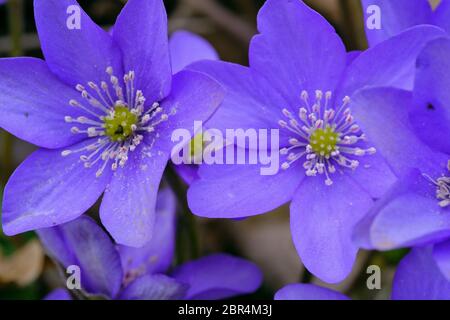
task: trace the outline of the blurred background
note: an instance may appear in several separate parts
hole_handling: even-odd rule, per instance
[[[243,298],[258,299],[272,299],[274,292],[286,284],[302,281],[322,284],[304,270],[292,243],[289,226],[288,208],[280,208],[276,212],[242,221],[208,220],[197,218],[186,212],[180,213],[178,236],[177,263],[196,256],[216,252],[227,252],[253,260],[263,269],[265,279],[263,287],[254,295]],[[265,0],[164,0],[169,18],[169,32],[181,29],[192,31],[206,38],[217,50],[223,60],[248,65],[247,56],[249,41],[256,32],[256,15]],[[36,236],[30,233],[14,237],[7,237],[0,231],[0,299],[41,299],[52,289],[65,283],[53,262],[47,257]],[[391,280],[395,267],[406,251],[394,251],[385,253],[371,252],[361,252],[353,273],[345,282],[334,287],[358,299],[381,299],[389,297]],[[39,42],[34,23],[32,0],[7,0],[6,4],[0,5],[0,57],[21,56],[25,55],[42,58]],[[338,31],[349,51],[364,50],[366,46],[362,9],[359,0],[304,0],[312,7],[321,13]],[[15,168],[33,151],[34,147],[18,140],[0,129],[0,202],[4,185]],[[112,26],[126,0],[77,0],[95,22],[107,29]],[[382,268],[382,289],[371,291],[366,288],[367,266],[375,264]],[[193,229],[197,234],[193,244],[191,233]],[[185,208],[184,201],[181,196],[179,208]],[[95,205],[90,214],[95,217],[97,209]],[[430,0],[435,6],[440,0]],[[186,186],[180,185],[180,191]]]

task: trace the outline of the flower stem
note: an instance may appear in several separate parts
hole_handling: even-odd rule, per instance
[[[166,172],[166,180],[178,198],[179,207],[177,241],[176,240],[177,246],[176,250],[177,254],[177,265],[192,259],[195,259],[199,257],[199,246],[197,234],[197,227],[195,217],[190,210],[187,203],[186,190],[172,166],[173,165],[168,165]]]
[[[1,132],[1,137],[3,141],[3,150],[1,156],[1,161],[3,164],[3,168],[1,176],[1,179],[0,184],[5,185],[9,176],[11,173],[12,169],[12,165],[13,159],[12,160],[13,148],[13,136],[7,132],[1,129],[0,134]]]
[[[7,4],[8,4],[8,16],[9,28],[11,43],[11,47],[10,56],[20,56],[22,53],[22,46],[23,16],[23,4],[22,0],[9,0]],[[14,140],[12,135],[5,131],[0,131],[3,142],[3,150],[1,160],[3,164],[5,174],[1,175],[3,181],[0,182],[6,183],[6,180],[12,171],[13,161],[13,156]]]
[[[345,31],[345,36],[349,42],[347,44],[350,50],[363,50],[367,48],[367,43],[365,35],[364,26],[364,19],[361,2],[357,0],[339,0],[341,11],[347,27],[344,31]]]
[[[18,56],[22,55],[22,43],[23,21],[23,4],[22,0],[8,0],[8,10],[9,28],[11,39],[11,49],[10,56]]]

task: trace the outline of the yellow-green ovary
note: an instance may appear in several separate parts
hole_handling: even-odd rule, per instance
[[[129,110],[128,107],[119,105],[115,107],[113,115],[105,118],[105,129],[106,135],[110,137],[114,141],[122,141],[126,139],[132,135],[133,131],[132,127],[137,124],[138,117]]]
[[[311,134],[310,139],[310,144],[314,153],[326,157],[331,157],[332,152],[336,150],[336,146],[338,142],[339,136],[338,134],[334,132],[332,128],[328,127],[324,129],[317,129]]]

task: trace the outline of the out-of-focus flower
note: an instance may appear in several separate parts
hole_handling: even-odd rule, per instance
[[[4,191],[2,221],[5,234],[12,235],[29,230],[53,226],[73,220],[90,208],[104,192],[99,214],[103,224],[118,243],[140,247],[151,239],[155,219],[154,212],[158,187],[172,147],[171,134],[174,129],[186,127],[193,135],[193,121],[207,121],[222,101],[224,92],[217,83],[205,75],[190,71],[182,71],[172,76],[167,33],[167,17],[162,0],[129,0],[119,15],[112,36],[98,27],[79,6],[75,0],[34,0],[35,17],[42,48],[46,61],[30,58],[0,59],[0,126],[18,137],[42,148],[31,155],[13,174]],[[71,24],[67,22],[67,10],[70,6],[80,8],[80,22]]]
[[[360,124],[380,152],[397,175],[402,177],[378,203],[367,217],[363,219],[356,229],[355,241],[363,247],[389,250],[395,248],[435,243],[433,255],[445,276],[450,280],[450,118],[450,41],[447,37],[430,42],[417,59],[416,83],[413,93],[391,88],[377,88],[362,90],[354,99],[359,107],[355,109],[356,116],[361,118]],[[379,121],[383,121],[383,127],[378,126]]]
[[[369,21],[370,28],[365,24],[366,32],[371,47],[391,37],[396,35],[413,26],[424,24],[435,25],[440,27],[450,33],[450,1],[446,0],[441,1],[437,8],[433,11],[431,6],[429,0],[361,0],[365,14],[366,22],[376,17],[380,22],[380,26],[372,26],[372,23]],[[376,11],[373,11],[373,6],[377,6]]]
[[[219,55],[211,44],[201,37],[191,32],[181,30],[173,33],[169,40],[169,46],[171,57],[172,70],[174,74],[181,71],[191,64],[203,60],[219,60]],[[181,164],[175,166],[176,171],[184,181],[188,184],[192,183],[198,177],[197,175],[198,165],[192,164]],[[199,134],[196,140],[201,146],[201,148],[196,148],[201,152],[203,149],[203,137]],[[196,147],[195,143],[191,143],[192,150],[193,154]]]
[[[68,291],[62,288],[58,288],[49,293],[44,299],[45,300],[71,300],[72,298]]]
[[[394,300],[450,300],[450,281],[444,277],[433,258],[431,247],[414,249],[400,262],[394,278],[391,298]],[[293,284],[285,287],[278,291],[275,296],[275,300],[348,300],[348,297],[336,291],[309,284]]]
[[[175,200],[171,192],[167,189],[161,191],[158,198],[154,238],[149,244],[142,248],[133,248],[114,244],[105,232],[90,217],[81,217],[76,220],[63,225],[38,231],[40,237],[49,254],[66,268],[71,265],[77,265],[80,269],[82,289],[88,294],[99,295],[113,299],[222,299],[242,294],[252,293],[260,286],[262,279],[261,272],[254,264],[243,259],[223,254],[216,254],[188,262],[169,271],[173,258],[175,239]],[[61,299],[70,297],[66,291],[59,289],[46,299]]]
[[[205,72],[220,82],[227,91],[225,100],[208,125],[224,130],[229,128],[256,129],[280,129],[280,149],[267,151],[280,153],[282,166],[279,173],[268,177],[260,174],[261,165],[202,165],[199,171],[200,178],[191,185],[188,194],[190,208],[196,215],[215,218],[237,218],[265,213],[291,201],[291,232],[297,250],[305,266],[315,275],[328,282],[340,282],[350,273],[358,249],[351,238],[354,226],[372,207],[374,199],[379,198],[397,179],[381,156],[377,154],[369,134],[365,134],[358,126],[359,118],[352,115],[352,109],[358,105],[350,99],[356,90],[368,86],[386,85],[410,89],[413,85],[415,60],[425,43],[446,34],[435,26],[414,27],[358,55],[346,53],[343,43],[326,20],[300,1],[267,0],[258,17],[259,34],[253,38],[250,48],[250,68],[223,62],[202,62],[193,64],[190,69]],[[376,124],[383,129],[385,113]]]
[[[10,256],[4,256],[0,249],[0,283],[15,283],[21,286],[25,286],[28,285],[37,279],[40,275],[43,269],[45,256],[42,248],[38,240],[32,240],[17,250]]]
[[[204,60],[218,60],[219,56],[214,47],[206,40],[198,35],[188,31],[180,30],[172,34],[169,40],[169,49],[171,57],[172,71],[175,74],[183,70],[192,63]]]

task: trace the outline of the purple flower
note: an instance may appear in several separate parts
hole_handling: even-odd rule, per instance
[[[93,23],[75,0],[36,0],[34,4],[37,27],[46,61],[30,58],[0,59],[0,126],[20,138],[41,147],[16,170],[5,188],[2,221],[5,234],[12,235],[29,230],[53,226],[75,219],[92,206],[103,193],[100,215],[103,224],[118,243],[134,246],[141,246],[148,242],[152,235],[157,190],[172,147],[170,136],[174,129],[185,128],[193,132],[193,120],[207,120],[222,101],[223,93],[219,85],[205,75],[190,71],[182,71],[172,76],[167,33],[167,18],[162,0],[129,0],[118,18],[112,36]],[[70,21],[67,11],[80,13],[78,24]]]
[[[274,298],[276,300],[339,300],[350,300],[350,298],[339,292],[334,290],[311,284],[305,284],[300,283],[296,284],[290,284],[277,291]]]
[[[245,260],[224,254],[216,254],[189,262],[170,270],[173,258],[175,239],[175,214],[176,208],[174,196],[166,189],[159,193],[157,207],[154,238],[148,245],[138,249],[114,244],[108,236],[91,218],[84,216],[76,220],[56,227],[39,230],[38,233],[48,253],[65,268],[71,265],[79,265],[82,289],[88,294],[103,296],[112,299],[215,299],[222,299],[242,294],[252,293],[260,286],[262,279],[261,273],[255,265]],[[52,294],[46,299],[68,298],[68,292],[60,289]]]
[[[177,31],[170,37],[169,44],[169,48],[171,53],[172,69],[174,73],[181,71],[193,63],[203,60],[218,60],[219,58],[218,54],[214,48],[204,39],[197,35],[186,31]],[[197,165],[180,164],[175,166],[174,167],[180,177],[188,184],[192,183],[198,177],[197,173],[198,169]]]
[[[44,297],[44,300],[71,300],[71,296],[68,291],[62,288],[59,288],[54,290]]]
[[[450,283],[441,272],[433,259],[430,248],[418,248],[412,250],[400,263],[397,269],[393,282],[392,294],[391,298],[394,300],[450,300]],[[285,287],[278,291],[275,296],[275,300],[348,300],[348,297],[336,291],[309,284],[293,284]]]
[[[380,15],[379,14],[380,24],[379,28],[370,27],[366,24],[366,33],[371,47],[389,38],[398,34],[411,27],[424,24],[435,25],[442,28],[450,33],[450,5],[449,1],[442,1],[437,8],[433,11],[429,1],[425,0],[362,0],[363,10],[364,8],[366,22],[378,12],[374,12],[371,6],[378,6]]]
[[[450,145],[448,137],[450,136],[450,97],[449,93],[450,83],[450,41],[447,37],[430,42],[419,56],[417,60],[416,80],[414,93],[390,88],[377,88],[362,90],[355,98],[356,104],[366,106],[355,110],[356,115],[362,119],[360,123],[380,152],[397,175],[402,177],[359,224],[356,229],[355,241],[365,248],[375,248],[385,250],[402,247],[423,245],[434,243],[433,256],[445,276],[450,280]],[[383,127],[379,127],[377,123],[382,117]]]
[[[344,279],[351,270],[358,249],[351,238],[354,225],[371,209],[374,200],[383,194],[395,179],[382,157],[376,153],[369,135],[363,134],[358,125],[358,118],[352,115],[353,103],[351,97],[355,91],[366,86],[385,85],[411,89],[413,84],[415,58],[426,42],[444,35],[444,31],[432,26],[414,27],[359,55],[354,53],[347,55],[343,44],[327,21],[300,1],[280,0],[268,0],[258,15],[259,34],[253,38],[250,48],[250,68],[223,62],[203,62],[194,64],[191,68],[209,74],[225,87],[227,94],[224,102],[208,124],[213,128],[280,129],[280,150],[269,150],[281,154],[282,169],[277,175],[265,176],[260,174],[260,165],[211,166],[203,165],[199,171],[200,178],[191,185],[188,194],[190,208],[196,215],[214,218],[237,218],[265,213],[291,201],[291,230],[294,243],[303,262],[310,271],[327,282],[338,282]],[[385,125],[382,120],[376,124],[381,128]]]
[[[183,70],[192,63],[204,60],[219,60],[219,56],[217,52],[209,42],[198,35],[184,30],[179,30],[172,34],[169,40],[169,46],[171,57],[172,71],[174,74]]]

